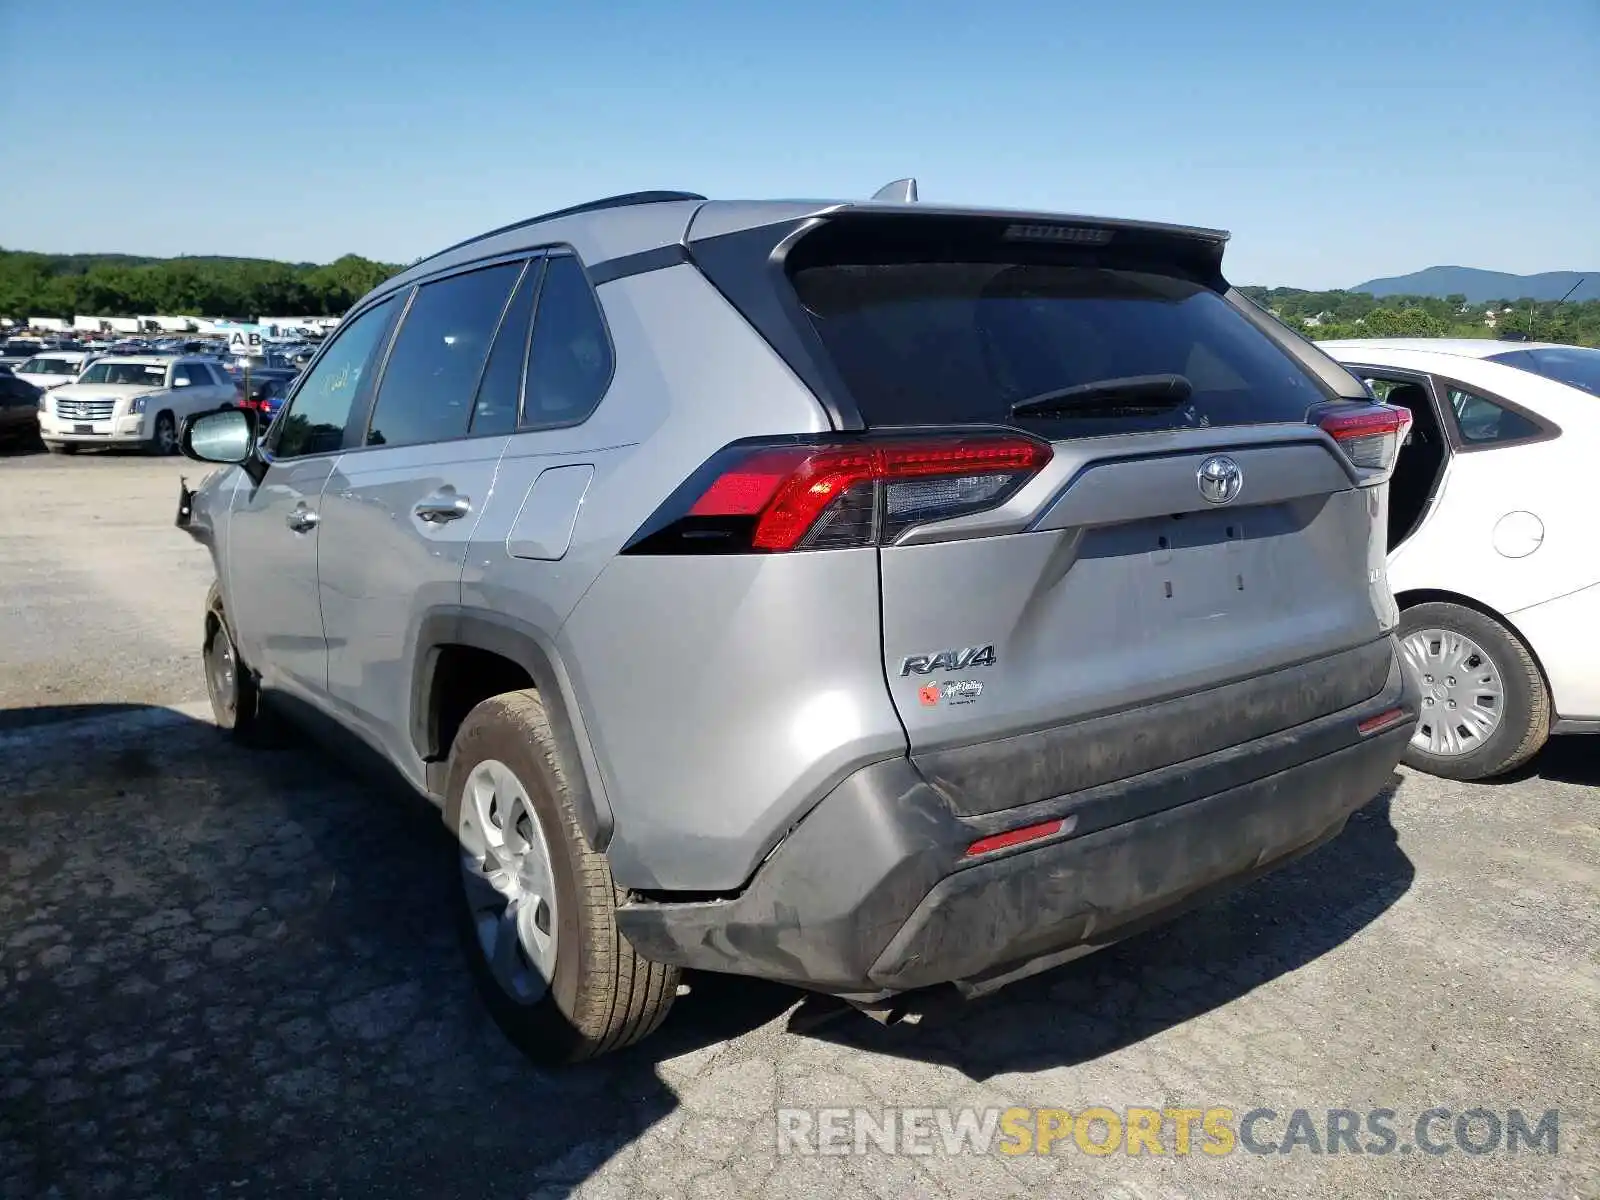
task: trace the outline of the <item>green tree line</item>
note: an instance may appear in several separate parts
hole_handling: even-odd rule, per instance
[[[403,268],[349,254],[329,264],[293,264],[259,259],[187,257],[163,259],[118,255],[60,255],[0,250],[0,315],[14,318],[158,314],[247,319],[264,315],[339,315],[370,289]],[[1241,289],[1290,326],[1315,339],[1385,336],[1494,337],[1509,333],[1550,341],[1600,346],[1600,299],[1576,303],[1533,302],[1512,298],[1468,305],[1463,297],[1378,297],[1358,292],[1248,287]],[[1489,312],[1496,314],[1492,327],[1485,320]]]
[[[1291,288],[1244,287],[1240,290],[1274,313],[1284,323],[1313,339],[1376,337],[1461,337],[1494,338],[1509,334],[1536,340],[1600,347],[1600,299],[1580,302],[1538,302],[1514,298],[1468,304],[1465,297],[1389,296],[1380,298],[1366,293],[1342,291],[1317,292]]]
[[[348,255],[326,265],[294,264],[257,259],[192,257],[156,259],[119,255],[58,255],[0,250],[0,315],[18,319],[37,317],[183,315],[217,318],[250,318],[266,315],[302,316],[343,314],[354,301],[402,267]]]

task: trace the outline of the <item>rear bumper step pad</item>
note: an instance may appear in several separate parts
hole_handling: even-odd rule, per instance
[[[1084,790],[1249,743],[1360,704],[1392,684],[1397,664],[1388,638],[1338,654],[1237,682],[1029,733],[975,745],[915,753],[912,762],[960,815],[984,814]]]

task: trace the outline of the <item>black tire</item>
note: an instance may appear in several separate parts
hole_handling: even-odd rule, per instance
[[[151,438],[145,443],[145,452],[153,456],[169,456],[178,453],[178,434],[176,422],[171,412],[164,411],[157,414]]]
[[[553,1065],[582,1061],[630,1045],[656,1029],[676,997],[680,969],[641,959],[616,927],[615,909],[624,897],[614,884],[605,857],[590,849],[575,816],[552,730],[538,693],[527,690],[498,695],[477,705],[462,724],[450,752],[445,818],[453,834],[460,829],[462,798],[469,777],[478,765],[493,758],[509,768],[526,794],[549,847],[557,911],[555,968],[548,989],[533,1003],[519,1003],[495,979],[477,932],[464,887],[458,886],[458,923],[470,968],[487,1008],[506,1037],[532,1060]]]
[[[75,454],[77,450],[76,446],[71,444],[56,442],[45,442],[48,453],[56,455],[68,455]]]
[[[1433,775],[1463,781],[1487,779],[1513,771],[1531,759],[1549,738],[1552,716],[1548,690],[1539,667],[1520,638],[1498,620],[1475,609],[1447,602],[1426,602],[1403,611],[1398,634],[1402,643],[1422,630],[1435,629],[1460,634],[1475,643],[1489,660],[1503,685],[1503,708],[1499,725],[1474,749],[1457,755],[1436,755],[1412,742],[1402,757],[1406,765]],[[1426,704],[1426,685],[1420,728],[1426,730],[1434,706]]]
[[[259,686],[253,673],[238,655],[226,618],[217,586],[213,584],[206,601],[203,652],[203,660],[207,689],[215,723],[239,741],[253,743],[260,739],[266,724],[262,707]]]

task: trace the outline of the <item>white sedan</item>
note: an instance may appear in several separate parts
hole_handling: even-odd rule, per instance
[[[13,368],[13,374],[43,391],[50,391],[58,387],[74,382],[95,355],[86,351],[47,351],[31,358]]]
[[[1402,611],[1400,633],[1405,663],[1421,682],[1423,714],[1404,761],[1418,769],[1455,779],[1480,779],[1509,772],[1533,757],[1551,733],[1600,733],[1600,541],[1594,519],[1600,429],[1600,350],[1484,340],[1398,339],[1334,341],[1319,344],[1388,402],[1409,408],[1415,420],[1388,489],[1389,578]]]

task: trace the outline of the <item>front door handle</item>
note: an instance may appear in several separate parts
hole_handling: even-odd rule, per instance
[[[457,495],[453,489],[442,489],[414,505],[414,513],[421,521],[431,524],[444,524],[467,516],[471,511],[470,498]]]
[[[290,511],[286,516],[285,520],[288,527],[295,533],[305,533],[313,529],[318,523],[320,518],[316,512],[302,506]]]

